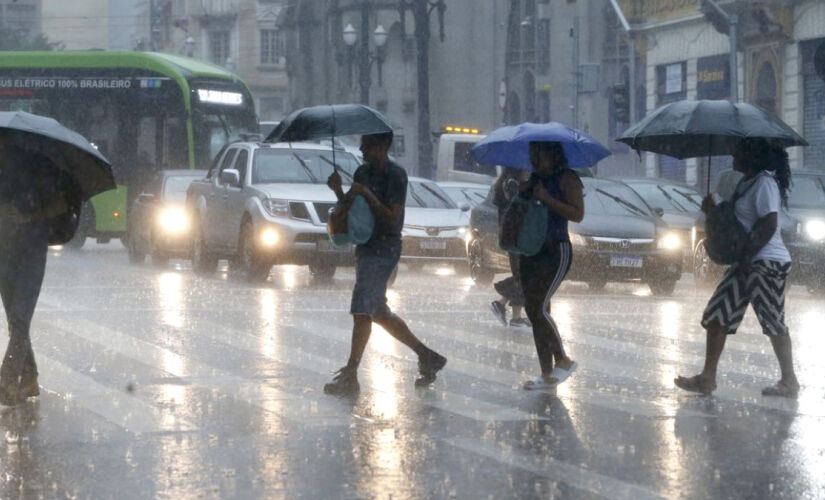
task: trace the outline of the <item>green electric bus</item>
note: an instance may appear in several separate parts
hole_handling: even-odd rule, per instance
[[[206,169],[213,157],[225,143],[257,133],[258,125],[253,100],[246,85],[236,75],[210,63],[168,54],[142,52],[57,51],[53,52],[0,52],[0,111],[21,110],[54,118],[85,136],[112,162],[117,188],[94,197],[84,208],[78,235],[71,244],[80,247],[88,236],[102,242],[125,237],[129,205],[156,170],[185,168]]]

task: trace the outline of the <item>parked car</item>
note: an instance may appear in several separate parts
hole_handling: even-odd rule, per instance
[[[799,170],[793,171],[791,188],[788,197],[788,209],[783,208],[778,216],[783,240],[791,255],[793,263],[790,276],[790,283],[804,286],[812,293],[825,293],[825,172]],[[694,256],[694,278],[699,284],[712,285],[716,283],[724,271],[723,267],[712,262],[707,255],[704,246],[704,218],[700,218],[694,230],[696,242]]]
[[[581,223],[570,223],[570,235],[574,253],[573,263],[568,276],[569,280],[586,282],[591,289],[601,289],[609,282],[639,281],[647,284],[655,295],[668,295],[672,293],[682,273],[682,237],[655,214],[652,208],[630,188],[621,182],[611,180],[583,177],[585,209],[585,216]],[[471,211],[468,249],[471,277],[479,284],[489,283],[496,272],[509,272],[507,255],[500,250],[498,243],[498,213],[488,196],[486,201]]]
[[[279,264],[307,265],[315,279],[330,279],[334,274],[337,266],[350,265],[355,261],[352,247],[335,247],[329,240],[326,229],[330,209],[335,205],[336,198],[326,185],[327,178],[333,171],[332,148],[312,143],[275,144],[252,142],[239,142],[228,145],[218,156],[204,179],[194,181],[188,190],[186,206],[192,221],[192,257],[194,271],[205,274],[214,272],[219,258],[227,258],[239,267],[250,281],[266,280],[272,265]],[[350,182],[358,163],[352,155],[343,151],[336,151],[335,160],[346,183]]]
[[[151,255],[153,264],[160,265],[166,264],[170,258],[188,258],[191,249],[190,244],[191,240],[189,220],[185,210],[186,192],[191,182],[204,176],[204,170],[164,170],[156,173],[133,202],[128,220],[126,244],[129,261],[136,264],[145,262],[146,254]]]
[[[419,269],[428,263],[446,263],[466,267],[466,239],[469,219],[468,206],[463,209],[458,207],[446,193],[434,182],[421,178],[409,177],[405,213],[405,220],[403,231],[401,260],[411,269]]]
[[[467,205],[472,208],[484,202],[488,195],[491,189],[491,185],[477,183],[445,181],[437,183],[440,188],[447,194],[457,206],[461,207]]]
[[[686,243],[683,247],[683,265],[688,268],[693,264],[693,246],[689,244],[692,240],[692,230],[695,226],[698,218],[702,215],[701,208],[702,196],[693,188],[687,185],[673,182],[665,179],[643,178],[623,178],[617,179],[629,186],[674,230],[679,232],[681,240]]]

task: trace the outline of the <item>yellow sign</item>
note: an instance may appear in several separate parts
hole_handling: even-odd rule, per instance
[[[725,72],[717,70],[715,71],[701,71],[697,72],[697,81],[700,83],[708,83],[722,81],[725,79]]]
[[[625,14],[631,22],[642,23],[669,20],[689,15],[696,14],[700,5],[700,0],[619,0],[620,6]]]

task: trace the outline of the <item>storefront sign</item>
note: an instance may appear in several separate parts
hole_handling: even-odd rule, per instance
[[[682,92],[682,63],[677,63],[666,66],[666,86],[665,93],[670,94]]]
[[[32,77],[21,77],[0,79],[0,89],[44,89],[48,90],[59,89],[71,90],[76,89],[85,89],[116,90],[136,88],[160,88],[163,79],[157,78],[107,78],[85,77],[70,78]]]
[[[726,54],[700,58],[697,61],[697,97],[700,99],[725,99],[729,97],[730,93],[730,82],[729,77],[730,71],[730,57]]]
[[[700,4],[700,0],[619,0],[621,8],[625,14],[631,21],[638,22],[662,21],[695,14]]]

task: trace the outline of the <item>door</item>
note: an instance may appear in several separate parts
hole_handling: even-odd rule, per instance
[[[222,222],[224,218],[223,210],[225,205],[224,196],[229,194],[226,187],[221,181],[220,176],[222,171],[231,167],[238,150],[238,148],[229,148],[226,152],[220,165],[212,180],[212,185],[206,195],[206,212],[204,215],[204,236],[209,245],[216,246],[222,246]]]
[[[246,193],[244,188],[247,184],[247,174],[250,155],[248,149],[240,149],[233,164],[233,168],[239,171],[240,186],[226,186],[226,191],[224,196],[223,223],[222,231],[227,247],[234,250],[238,244],[241,222],[246,200]]]

